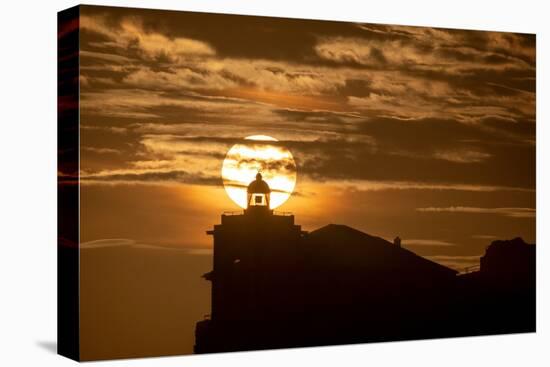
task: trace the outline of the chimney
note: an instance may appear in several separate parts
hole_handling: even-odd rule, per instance
[[[399,236],[397,236],[394,240],[393,242],[396,247],[401,248],[401,240]]]

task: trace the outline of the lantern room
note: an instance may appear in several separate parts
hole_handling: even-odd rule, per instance
[[[256,176],[256,179],[249,184],[247,190],[247,209],[251,207],[264,207],[269,209],[270,205],[270,196],[271,190],[266,182],[262,179],[262,175],[258,172]]]

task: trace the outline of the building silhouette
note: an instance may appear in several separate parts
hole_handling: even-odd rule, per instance
[[[203,276],[212,283],[212,307],[210,317],[197,323],[195,353],[220,352],[369,342],[534,331],[534,246],[517,239],[509,246],[494,242],[481,261],[481,270],[463,274],[417,255],[401,246],[401,239],[397,236],[393,243],[343,225],[330,224],[308,233],[295,224],[293,215],[275,212],[269,208],[270,189],[259,173],[247,189],[247,207],[243,212],[222,214],[220,223],[207,233],[214,238],[213,270]],[[516,269],[515,282],[503,276],[512,264]]]
[[[248,186],[248,204],[242,215],[224,214],[221,218],[221,224],[215,226],[213,230],[206,232],[214,237],[214,252],[213,271],[204,276],[212,282],[212,305],[211,316],[212,320],[241,320],[244,316],[251,320],[262,320],[276,317],[289,307],[284,295],[288,292],[288,284],[295,280],[288,277],[297,271],[296,266],[297,252],[300,240],[304,233],[299,225],[294,225],[294,215],[276,215],[269,207],[270,189],[259,173],[256,180]]]

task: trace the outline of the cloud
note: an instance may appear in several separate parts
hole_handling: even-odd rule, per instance
[[[449,161],[455,163],[478,163],[483,161],[491,157],[491,154],[483,152],[468,150],[449,150],[445,151],[438,151],[434,153],[434,158]]]
[[[172,251],[183,252],[190,255],[203,255],[210,256],[214,253],[212,248],[192,248],[172,247],[144,244],[139,243],[139,244],[132,245],[132,248],[148,250]]]
[[[80,244],[80,248],[83,249],[100,248],[109,247],[130,246],[136,243],[134,240],[119,238],[113,239],[104,239],[89,241]]]
[[[124,169],[119,170],[107,170],[97,173],[85,174],[81,175],[80,184],[137,184],[141,183],[160,184],[174,183],[200,185],[212,185],[217,186],[222,184],[221,177],[215,176],[208,176],[200,174],[195,174],[182,170],[158,170],[144,169],[140,170]]]
[[[469,268],[479,266],[479,260],[482,255],[439,255],[423,256],[428,259],[459,271],[465,271]]]
[[[114,118],[131,118],[137,120],[181,119],[183,115],[188,119],[195,118],[202,122],[213,120],[223,120],[227,124],[233,123],[239,120],[245,122],[257,121],[262,124],[268,125],[273,122],[273,113],[263,105],[241,99],[231,98],[199,98],[187,95],[172,95],[162,91],[151,91],[144,89],[109,88],[101,91],[93,91],[87,90],[81,92],[80,108],[88,116],[100,116]]]
[[[456,246],[456,244],[449,242],[441,240],[425,239],[404,239],[401,243],[405,246],[430,246],[441,247]]]
[[[526,35],[343,23],[325,25],[291,20],[241,18],[239,28],[227,34],[226,28],[237,18],[210,15],[170,14],[159,23],[149,11],[135,10],[128,14],[88,10],[83,16],[82,49],[82,73],[87,84],[83,84],[80,105],[87,136],[94,136],[87,145],[90,151],[124,147],[122,154],[106,156],[112,159],[107,166],[98,154],[91,154],[83,165],[87,183],[147,183],[206,182],[219,175],[222,160],[233,143],[247,135],[264,134],[276,137],[295,157],[300,182],[319,182],[357,191],[415,190],[487,192],[506,191],[533,193],[535,148],[534,37]],[[109,144],[99,139],[101,130],[117,133],[120,137],[109,136]],[[196,33],[196,25],[212,19],[207,27]]]
[[[443,191],[485,192],[497,192],[501,191],[520,192],[534,192],[534,189],[518,187],[483,185],[452,183],[437,183],[417,181],[398,181],[382,180],[378,181],[370,180],[363,180],[329,179],[321,182],[325,185],[337,187],[341,190],[366,191],[403,190],[420,190]],[[445,208],[417,208],[418,211],[439,211],[436,209],[447,209]],[[312,182],[320,182],[317,180],[312,180]]]
[[[512,207],[508,208],[488,208],[474,207],[454,206],[449,207],[435,207],[417,208],[416,210],[420,212],[427,212],[442,213],[446,212],[451,213],[483,214],[492,214],[504,216],[514,218],[535,218],[536,210],[533,208],[516,208]]]
[[[360,90],[349,90],[346,96],[349,106],[341,103],[333,104],[333,108],[347,108],[348,113],[357,108],[364,113],[371,111],[384,112],[390,116],[423,118],[452,116],[462,121],[471,121],[492,115],[516,120],[523,115],[534,116],[534,94],[506,84],[509,78],[497,77],[473,84],[464,85],[464,75],[456,80],[449,76],[449,65],[465,65],[470,58],[457,58],[457,53],[483,54],[482,49],[466,46],[468,41],[442,30],[432,30],[398,39],[379,38],[375,39],[341,37],[321,38],[314,48],[321,58],[335,60],[353,60],[360,64],[362,59],[373,60],[376,65],[365,70],[351,67],[338,67],[277,59],[232,57],[219,58],[207,43],[180,37],[168,36],[145,28],[139,17],[119,19],[115,24],[100,16],[92,17],[84,16],[83,28],[107,37],[111,41],[103,43],[102,52],[85,50],[84,56],[113,60],[114,65],[104,65],[103,68],[118,68],[122,73],[120,81],[129,86],[159,90],[179,90],[183,88],[195,90],[219,90],[228,95],[239,96],[244,99],[282,104],[299,103],[305,105],[305,95],[317,96],[318,103],[329,103],[327,97],[336,97],[353,83],[362,82],[367,93],[363,97]],[[484,62],[481,56],[476,67],[464,72],[467,77],[475,78],[475,73],[488,72],[493,64]],[[534,70],[534,66],[512,56],[500,56],[511,63],[522,63],[521,70]],[[146,58],[128,66],[118,65],[122,60],[123,54]],[[433,42],[428,36],[433,37],[445,52],[428,52]],[[104,75],[87,75],[85,79],[91,82],[105,80]],[[509,96],[497,95],[493,89],[508,90]],[[420,72],[410,72],[410,66],[421,67]],[[90,65],[84,65],[83,70],[89,70]],[[495,73],[509,72],[499,69]]]
[[[119,238],[117,239],[102,239],[85,242],[80,244],[80,249],[93,249],[117,247],[124,247],[148,250],[160,250],[184,252],[190,255],[212,255],[212,248],[172,247],[162,246],[142,243],[138,243],[137,241],[130,239]]]
[[[94,153],[103,154],[120,154],[121,152],[120,150],[112,148],[108,148],[88,147],[81,147],[82,150]]]
[[[106,131],[117,134],[126,134],[128,131],[128,129],[124,127],[112,126],[105,126],[87,125],[81,124],[80,127],[81,130],[100,131]]]
[[[466,74],[469,70],[481,67],[498,70],[514,68],[522,69],[531,66],[529,62],[504,52],[504,48],[488,50],[477,49],[469,46],[459,35],[436,29],[425,28],[421,36],[406,38],[386,38],[382,39],[341,37],[322,37],[315,47],[316,54],[320,57],[337,63],[384,67],[389,69],[399,67],[412,67],[420,69],[444,69],[447,73]]]
[[[468,180],[469,168],[459,175],[467,182],[456,182],[458,169],[447,166],[442,166],[436,170],[442,175],[441,167],[447,170],[449,179],[445,180],[431,176],[422,177],[423,172],[429,173],[435,166],[425,158],[417,158],[405,152],[401,155],[392,152],[393,156],[387,156],[388,152],[380,152],[383,145],[366,134],[342,134],[326,132],[305,134],[296,129],[272,136],[288,139],[273,143],[288,148],[295,159],[298,174],[303,182],[322,182],[342,189],[360,191],[407,190],[494,192],[501,191],[534,192],[530,187],[519,184],[497,185],[490,181],[477,183],[473,180]],[[129,130],[138,135],[134,138],[139,142],[139,149],[135,151],[131,159],[125,161],[126,166],[107,170],[86,170],[83,179],[88,183],[112,182],[169,183],[180,182],[187,183],[212,182],[212,178],[219,177],[222,162],[231,146],[240,142],[240,138],[234,137],[250,135],[256,131],[242,126],[235,127],[237,132],[232,132],[233,127],[224,125],[170,124],[136,123],[129,126]],[[266,161],[265,169],[279,169],[281,162],[274,165]],[[478,170],[472,167],[472,177],[476,177]],[[391,166],[391,171],[385,168]]]
[[[169,38],[159,32],[145,31],[140,18],[124,18],[115,26],[109,23],[105,17],[96,15],[97,16],[80,15],[80,26],[82,30],[98,33],[107,39],[101,43],[96,42],[94,46],[114,47],[120,49],[119,53],[132,49],[136,49],[142,57],[154,60],[163,60],[163,58],[170,62],[177,62],[182,59],[188,57],[199,57],[215,55],[215,51],[209,44],[195,39],[180,37]]]
[[[217,73],[211,73],[204,69],[187,67],[181,68],[173,68],[169,71],[155,70],[145,67],[138,67],[137,69],[128,73],[121,81],[125,84],[142,89],[143,88],[154,89],[173,90],[206,88],[211,89],[220,89],[235,88],[239,86],[238,83]]]
[[[429,117],[452,118],[463,122],[472,123],[489,116],[495,116],[516,121],[526,117],[535,118],[534,85],[527,85],[527,80],[534,80],[535,73],[534,46],[533,39],[514,34],[451,31],[428,28],[416,30],[408,26],[398,30],[391,27],[364,25],[368,32],[364,37],[320,37],[315,49],[320,58],[342,65],[364,67],[355,72],[356,78],[366,81],[362,96],[357,89],[347,95],[349,105],[361,111],[403,118],[425,118]],[[517,49],[513,50],[501,46],[514,44]]]
[[[484,254],[481,254],[477,255],[439,255],[425,256],[431,258],[429,259],[440,260],[449,260],[462,261],[466,261],[479,260],[483,255]]]
[[[487,118],[495,118],[515,122],[524,119],[533,119],[535,114],[534,105],[534,93],[521,91],[512,95],[504,96],[491,91],[490,84],[474,86],[453,86],[451,82],[445,78],[433,80],[428,77],[412,76],[398,72],[394,73],[379,71],[371,72],[369,76],[370,81],[367,94],[363,96],[347,95],[347,101],[349,106],[364,115],[372,115],[385,116],[407,120],[415,119],[436,118],[444,120],[451,119],[470,124],[478,123]]]
[[[322,92],[334,90],[345,83],[344,76],[321,67],[313,66],[305,67],[291,63],[261,59],[225,58],[221,60],[217,58],[215,49],[206,42],[184,37],[171,37],[145,28],[140,17],[122,18],[113,24],[104,16],[93,16],[81,15],[81,29],[99,34],[108,40],[91,42],[90,46],[104,50],[110,49],[112,53],[84,50],[81,57],[100,59],[117,63],[126,63],[131,60],[122,54],[134,54],[143,62],[134,62],[131,68],[119,69],[127,71],[122,81],[126,84],[143,88],[177,89],[190,88],[224,89],[253,86],[261,90],[301,94],[318,94]],[[166,65],[162,69],[156,68],[154,64]]]
[[[81,50],[78,55],[82,58],[93,58],[101,60],[113,62],[119,64],[124,64],[136,61],[125,56],[109,53],[95,52],[91,51]]]
[[[194,248],[196,249],[191,249],[187,250],[188,252],[188,254],[197,255],[206,255],[208,256],[213,254],[213,249],[209,248]]]

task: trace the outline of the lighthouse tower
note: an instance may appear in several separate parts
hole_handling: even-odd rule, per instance
[[[265,320],[284,320],[289,318],[289,312],[294,312],[297,308],[292,297],[296,271],[300,240],[303,234],[301,226],[294,224],[294,215],[287,213],[276,213],[269,207],[271,190],[259,172],[255,180],[250,183],[247,189],[247,208],[239,214],[222,214],[220,223],[206,233],[213,236],[213,270],[202,277],[212,282],[211,305],[211,314],[209,319],[197,324],[195,352],[202,353],[231,347],[231,340],[243,335],[242,329],[248,326],[256,328]],[[235,334],[231,334],[231,330],[235,330]]]

